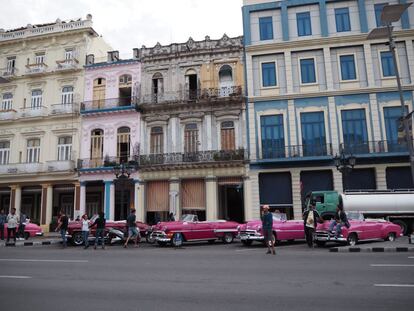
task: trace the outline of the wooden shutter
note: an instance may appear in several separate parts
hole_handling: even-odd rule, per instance
[[[226,121],[221,123],[221,149],[224,150],[235,150],[235,137],[234,122],[232,121]]]
[[[202,179],[192,179],[190,180],[182,180],[181,185],[182,209],[195,210],[206,210],[206,204],[205,181]]]
[[[198,151],[198,131],[197,124],[188,124],[185,126],[184,147],[184,152],[187,153],[193,153]]]
[[[146,202],[147,208],[147,212],[160,212],[169,211],[169,181],[152,181],[147,183],[147,197]]]

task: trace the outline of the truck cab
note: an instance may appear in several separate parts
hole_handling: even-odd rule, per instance
[[[324,218],[330,218],[334,216],[336,211],[336,208],[339,202],[339,195],[337,191],[314,191],[310,192],[306,195],[305,204],[305,209],[309,208],[309,205],[311,201],[315,202],[317,212]]]

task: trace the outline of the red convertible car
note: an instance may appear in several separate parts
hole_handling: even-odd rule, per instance
[[[237,236],[239,223],[231,221],[220,220],[214,221],[198,221],[197,215],[186,214],[182,216],[182,221],[165,222],[161,222],[152,227],[152,231],[151,238],[156,241],[160,245],[165,245],[170,243],[174,246],[178,246],[180,245],[177,243],[195,241],[207,241],[212,243],[218,239],[220,239],[225,243],[232,243],[235,237]]]
[[[80,221],[71,221],[68,226],[67,235],[68,241],[70,241],[73,245],[78,246],[84,243],[81,230],[82,222]],[[105,235],[106,239],[110,239],[109,232],[111,228],[122,232],[126,235],[128,230],[126,220],[114,221],[106,220]],[[147,224],[137,221],[136,223],[142,237],[146,237],[149,227]],[[91,227],[90,232],[89,239],[94,239],[95,234],[96,230],[96,226],[92,228]],[[90,225],[94,222],[99,215],[94,215],[90,220]]]
[[[31,237],[39,236],[43,236],[43,232],[41,227],[36,224],[32,223],[31,224],[29,219],[26,223],[24,233],[24,239],[28,239]],[[8,235],[7,232],[7,222],[4,226],[5,239]],[[16,233],[18,233],[18,228],[17,226]]]
[[[290,241],[305,238],[304,231],[304,225],[302,220],[287,220],[286,214],[282,213],[272,213],[273,219],[273,230],[274,240],[277,241],[287,240]],[[254,220],[240,226],[239,233],[239,237],[243,245],[247,246],[252,244],[254,240],[255,241],[264,242],[264,238],[262,230],[262,224],[261,220]]]
[[[314,238],[317,245],[322,246],[326,244],[326,242],[346,243],[353,246],[360,241],[381,240],[386,240],[393,241],[398,237],[403,235],[400,226],[384,220],[382,219],[365,219],[362,213],[354,212],[346,212],[350,224],[350,228],[342,227],[340,237],[335,238],[335,232],[329,232],[329,226],[331,221],[326,221],[322,224],[318,224]]]

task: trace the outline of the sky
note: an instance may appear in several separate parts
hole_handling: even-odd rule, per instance
[[[0,7],[2,12],[0,20],[0,28],[7,29],[17,28],[31,24],[37,24],[53,22],[58,18],[62,20],[76,19],[80,18],[85,19],[88,13],[92,14],[93,28],[111,45],[114,50],[119,50],[122,58],[132,58],[132,48],[140,48],[143,44],[147,47],[152,47],[158,42],[165,45],[175,42],[186,42],[190,36],[195,40],[203,40],[207,34],[213,39],[221,38],[225,32],[229,36],[237,36],[242,35],[242,19],[241,12],[242,0],[72,0],[68,1],[60,0],[0,0]]]

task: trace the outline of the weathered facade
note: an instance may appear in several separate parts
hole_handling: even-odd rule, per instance
[[[140,175],[139,194],[140,218],[150,223],[158,218],[165,219],[170,211],[177,217],[186,213],[197,213],[201,219],[210,219],[226,218],[242,221],[247,217],[244,206],[247,193],[245,189],[249,182],[246,178],[246,161],[245,106],[243,92],[244,86],[242,56],[242,37],[230,38],[224,35],[220,40],[211,40],[208,36],[202,41],[195,41],[191,38],[185,43],[176,43],[165,46],[158,44],[152,48],[142,47],[139,51],[139,58],[142,64],[142,73],[140,93],[137,109],[141,114],[141,127],[139,171]]]

